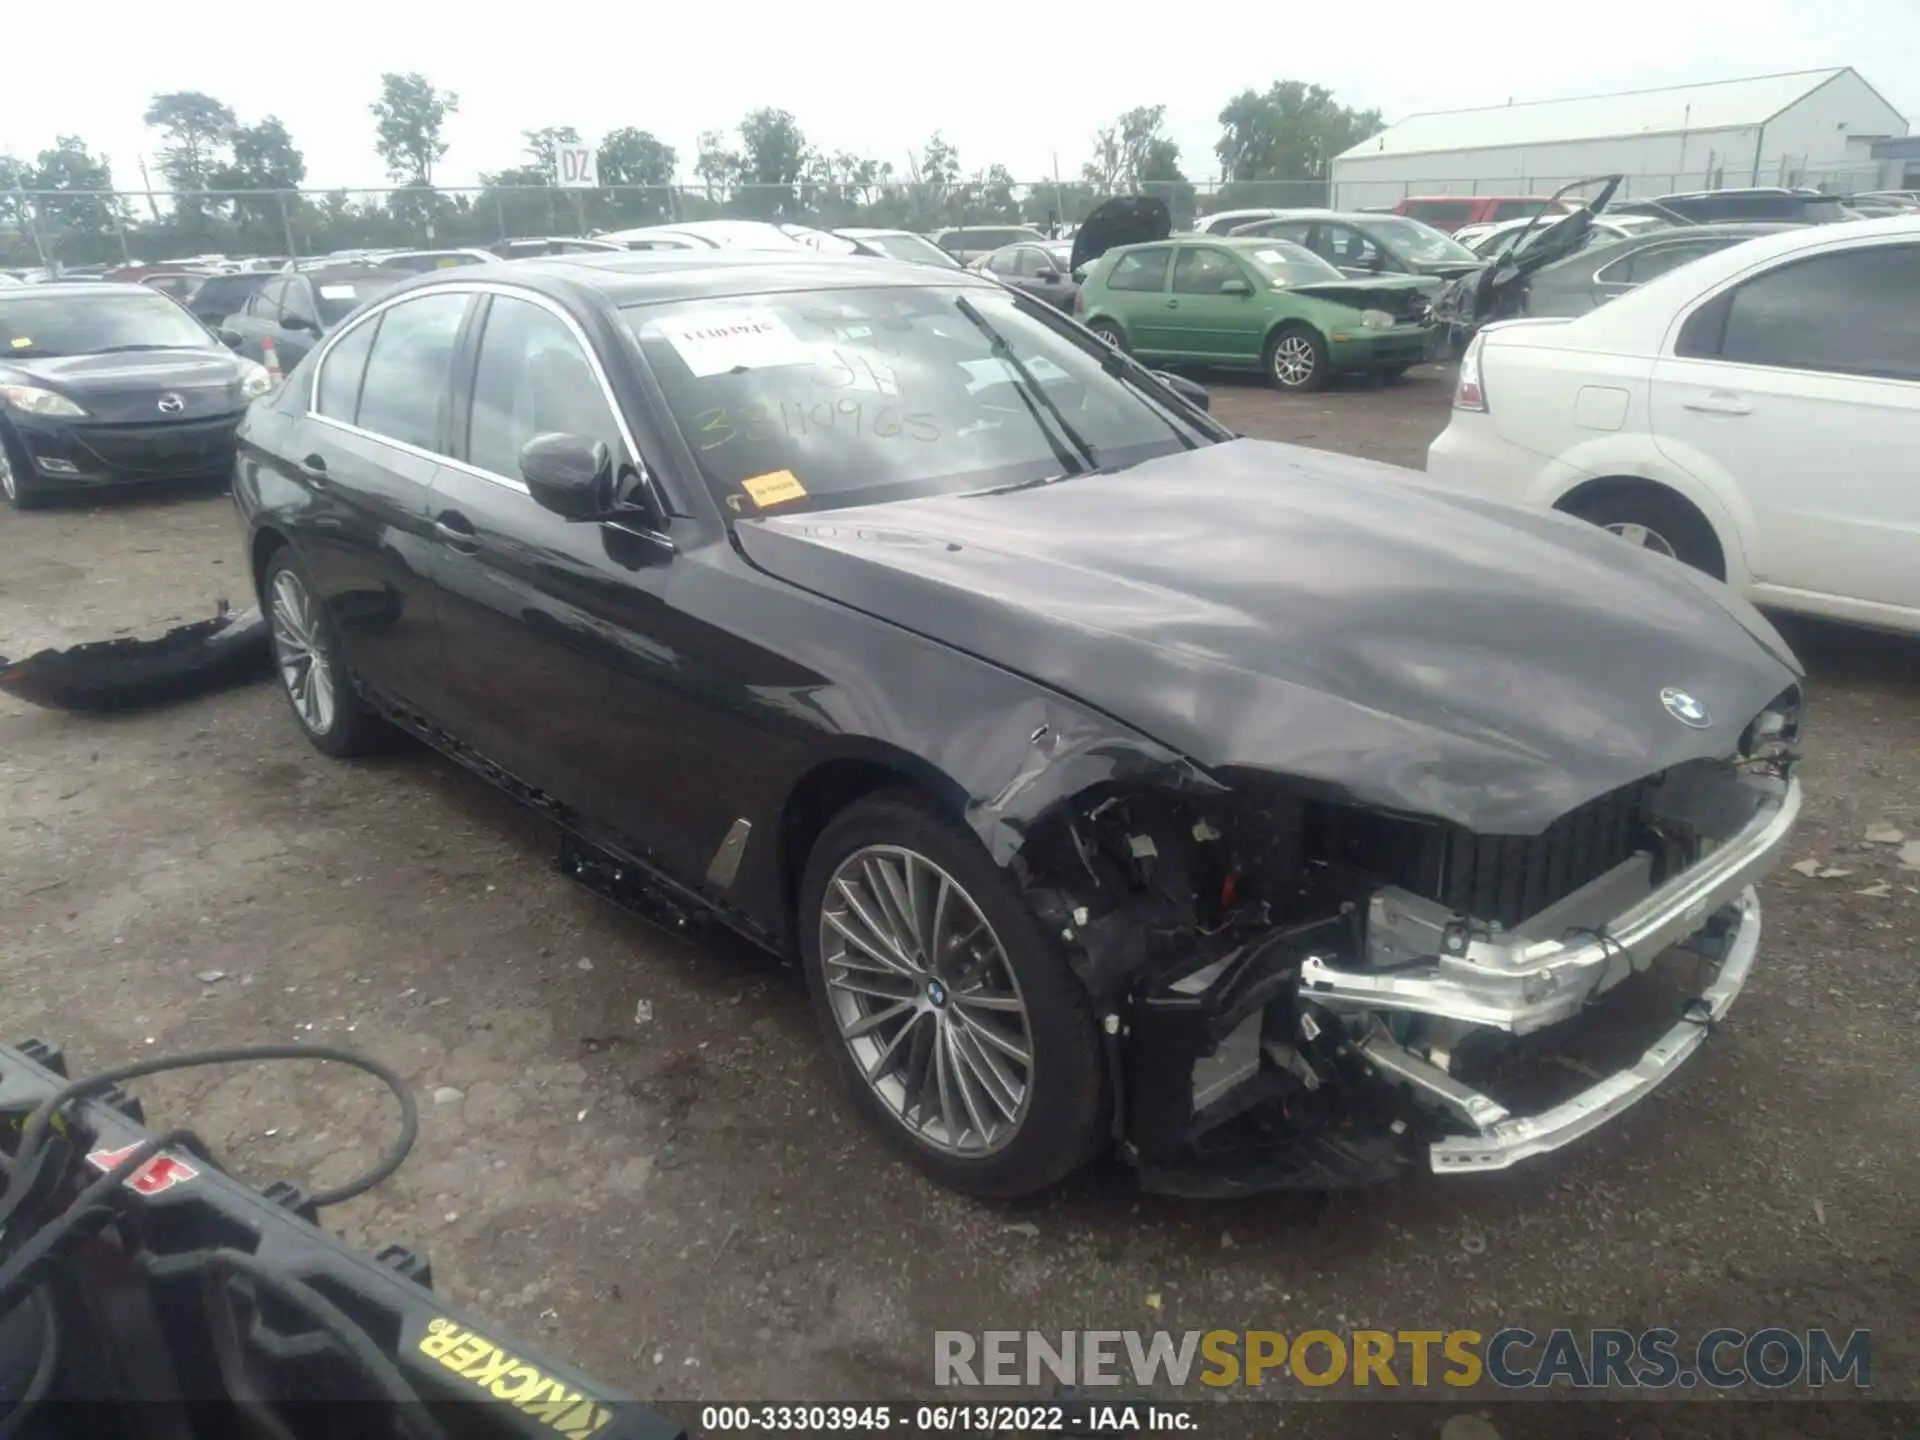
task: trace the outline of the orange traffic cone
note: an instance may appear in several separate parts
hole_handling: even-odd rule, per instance
[[[276,343],[272,335],[264,335],[261,340],[263,363],[274,385],[278,386],[285,378],[277,353]]]

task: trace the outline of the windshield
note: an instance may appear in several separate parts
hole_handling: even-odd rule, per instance
[[[324,280],[315,284],[316,303],[320,312],[318,318],[324,327],[334,325],[371,298],[395,287],[405,278],[404,273],[397,273],[392,279],[360,278],[349,280]]]
[[[1249,262],[1278,289],[1293,285],[1345,279],[1343,273],[1320,256],[1300,245],[1278,238],[1266,240],[1257,247],[1238,251],[1240,258]]]
[[[1448,235],[1421,221],[1406,217],[1384,217],[1367,221],[1367,228],[1383,244],[1415,261],[1434,263],[1460,262],[1477,265],[1479,258],[1471,250]]]
[[[1107,370],[1125,363],[1040,315],[1041,305],[996,288],[931,286],[835,290],[707,299],[625,307],[624,312],[705,479],[730,514],[751,516],[761,509],[814,510],[1044,481],[1096,468],[1107,471],[1215,440],[1218,432]]]
[[[933,264],[947,268],[961,268],[953,257],[923,236],[905,232],[885,232],[860,235],[861,243],[891,258],[907,262]]]
[[[22,295],[10,290],[0,302],[0,359],[77,355],[127,349],[208,348],[215,342],[204,326],[179,305],[163,295],[143,288],[139,293],[111,291],[55,296]]]

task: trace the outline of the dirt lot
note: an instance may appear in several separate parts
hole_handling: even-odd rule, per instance
[[[1798,625],[1791,634],[1813,672],[1807,818],[1796,851],[1846,874],[1771,880],[1764,960],[1724,1033],[1670,1090],[1568,1155],[1500,1177],[1426,1179],[1370,1193],[1197,1205],[1143,1197],[1118,1168],[1015,1212],[935,1190],[854,1125],[832,1087],[796,975],[734,944],[684,945],[612,909],[550,872],[551,836],[487,788],[419,748],[348,766],[322,759],[297,734],[276,688],[260,685],[141,716],[85,721],[0,701],[0,1034],[58,1037],[82,1070],[165,1050],[275,1039],[344,1041],[398,1065],[421,1090],[425,1123],[417,1156],[383,1192],[329,1215],[356,1242],[402,1240],[431,1254],[439,1287],[529,1340],[643,1397],[816,1399],[924,1394],[936,1329],[1237,1328],[1670,1325],[1689,1337],[1715,1325],[1873,1328],[1875,1391],[1920,1398],[1920,964],[1920,878],[1862,832],[1884,820],[1920,838],[1920,644]],[[0,653],[208,613],[216,595],[247,603],[230,508],[224,497],[129,500],[0,520]],[[250,1178],[343,1179],[383,1144],[389,1113],[369,1089],[287,1067],[140,1085],[151,1115],[190,1122]],[[1294,398],[1218,381],[1217,413],[1243,431],[1416,465],[1445,418],[1449,376],[1418,370],[1399,386]],[[1313,1433],[1325,1419],[1288,1407],[1285,1434]],[[1505,1405],[1493,1414],[1506,1434],[1527,1423]],[[1761,1417],[1748,1434],[1801,1433]]]

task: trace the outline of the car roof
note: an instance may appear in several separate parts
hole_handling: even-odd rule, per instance
[[[1768,226],[1764,232],[1694,260],[1612,300],[1568,324],[1579,328],[1583,343],[1606,344],[1641,338],[1650,325],[1665,325],[1690,298],[1676,305],[1675,293],[1696,297],[1761,265],[1801,255],[1814,255],[1858,244],[1885,241],[1920,241],[1920,214],[1836,222],[1820,225]],[[1622,242],[1623,247],[1705,231],[1732,233],[1755,228],[1747,226],[1700,226]],[[1603,252],[1594,249],[1579,258],[1588,259]]]
[[[151,296],[159,293],[154,288],[138,282],[96,281],[47,281],[23,287],[25,294],[16,297],[9,293],[9,298],[54,297],[81,295],[95,296],[103,294],[135,294]]]
[[[298,276],[313,282],[336,282],[366,280],[394,281],[396,275],[405,276],[408,272],[398,271],[393,268],[350,263],[297,272]]]
[[[594,292],[616,307],[707,297],[716,298],[788,291],[885,287],[965,286],[998,292],[996,282],[957,270],[933,270],[925,264],[870,257],[821,253],[798,246],[793,251],[711,250],[634,252],[586,252],[527,258],[482,274],[476,268],[435,272],[411,278],[394,293],[465,284],[511,283],[559,299],[576,299],[583,292]]]

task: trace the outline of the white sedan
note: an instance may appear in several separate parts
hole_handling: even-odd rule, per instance
[[[1756,239],[1690,262],[1579,318],[1511,320],[1482,329],[1462,357],[1450,425],[1428,451],[1427,474],[1440,484],[1572,514],[1725,580],[1757,604],[1920,634],[1920,215],[1800,228]]]

